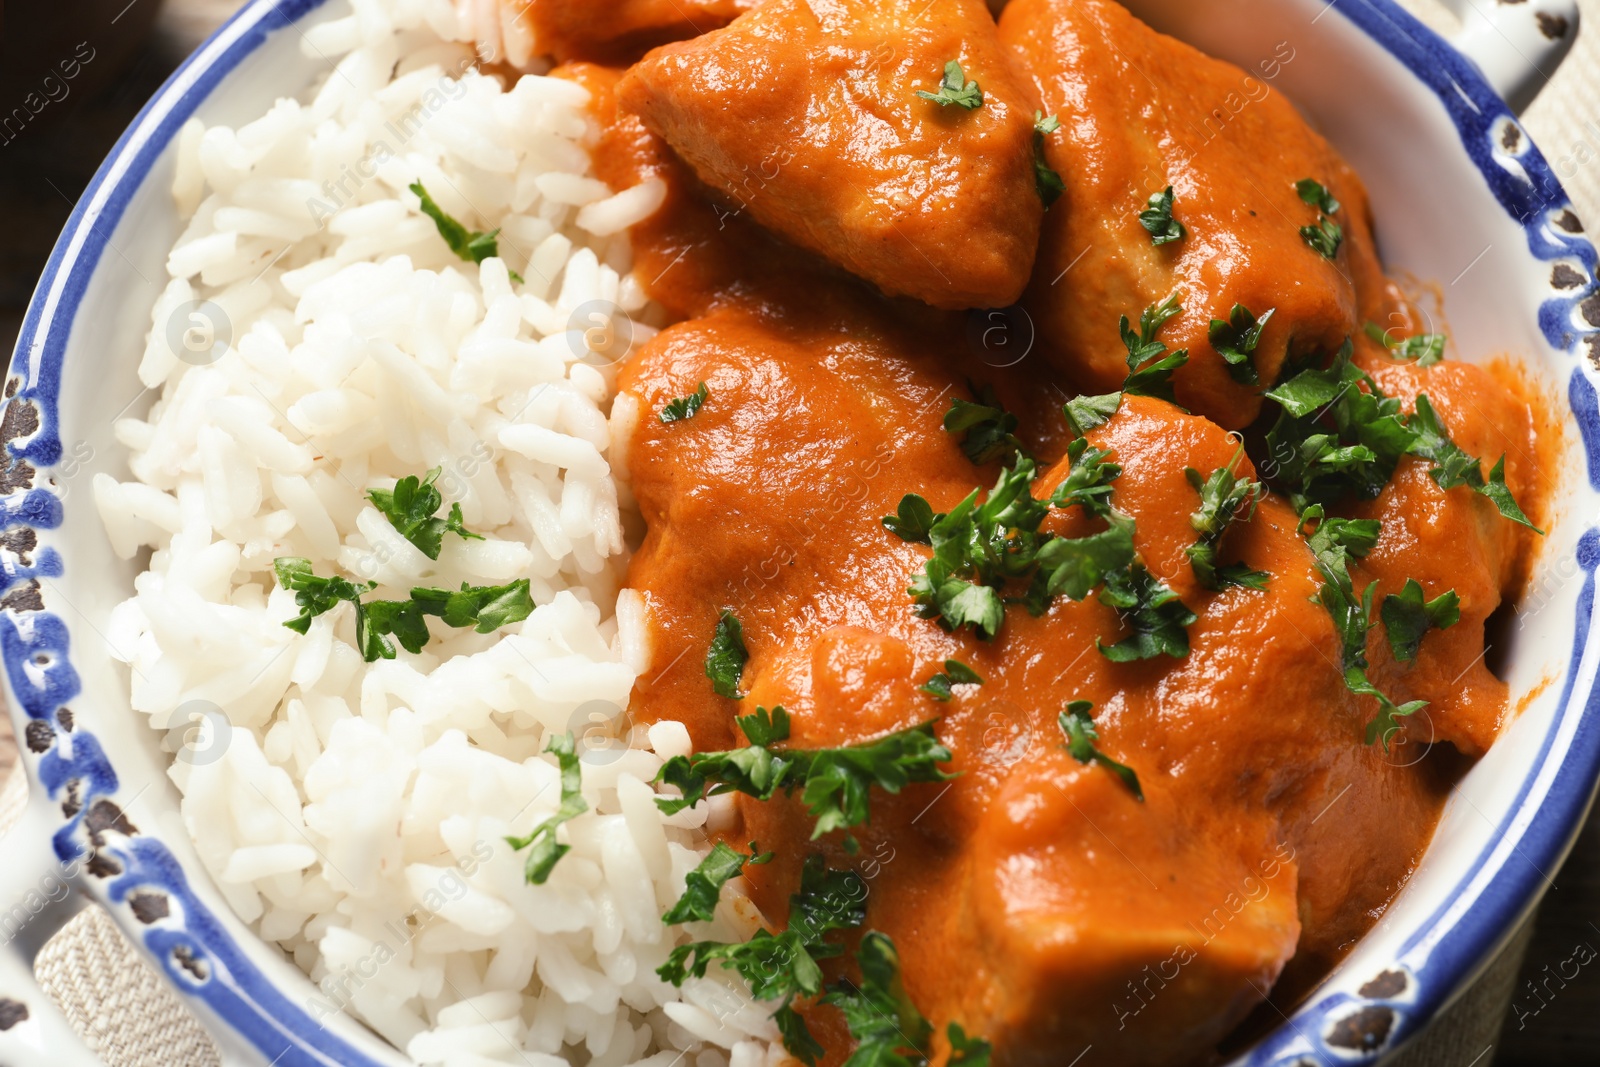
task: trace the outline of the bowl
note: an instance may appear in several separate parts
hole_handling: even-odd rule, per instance
[[[1378,923],[1292,1014],[1234,1059],[1250,1067],[1377,1062],[1422,1030],[1480,971],[1533,909],[1581,825],[1600,775],[1600,724],[1594,714],[1600,635],[1591,635],[1600,529],[1588,526],[1600,505],[1600,300],[1595,251],[1550,168],[1513,114],[1570,46],[1578,25],[1571,0],[1499,5],[1448,43],[1388,0],[1134,0],[1137,15],[1244,69],[1238,91],[1215,102],[1213,136],[1263,92],[1287,93],[1367,179],[1386,264],[1409,277],[1434,282],[1460,359],[1517,359],[1562,441],[1550,479],[1555,506],[1528,591],[1493,649],[1517,706],[1495,747],[1460,780],[1417,872]],[[5,385],[0,431],[6,450],[0,505],[0,659],[31,792],[24,817],[8,838],[0,886],[0,1060],[15,1067],[76,1067],[97,1062],[32,976],[37,949],[81,907],[101,905],[175,987],[216,1039],[226,1064],[401,1065],[406,1058],[325,1002],[309,979],[229,912],[184,832],[160,737],[130,710],[126,677],[106,648],[106,617],[131,587],[135,566],[116,559],[88,493],[93,472],[125,470],[110,424],[148,399],[134,376],[167,253],[181,228],[170,195],[176,133],[192,114],[211,124],[240,124],[307,86],[327,67],[299,47],[307,26],[348,12],[347,0],[253,0],[176,73],[122,138],[73,212],[32,300]],[[208,751],[190,743],[178,758],[204,761]],[[1394,758],[1427,759],[1429,749],[1414,745]]]

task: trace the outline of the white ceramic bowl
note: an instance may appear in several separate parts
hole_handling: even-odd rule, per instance
[[[1297,102],[1367,179],[1387,265],[1440,285],[1458,357],[1479,360],[1506,353],[1524,362],[1566,431],[1559,468],[1547,471],[1559,500],[1530,591],[1498,649],[1515,697],[1536,694],[1454,792],[1426,859],[1383,919],[1290,1018],[1237,1061],[1251,1066],[1374,1061],[1419,1030],[1485,964],[1536,903],[1582,822],[1600,769],[1600,726],[1590,714],[1600,643],[1589,630],[1600,554],[1600,419],[1596,399],[1600,314],[1595,255],[1555,178],[1496,90],[1523,104],[1577,33],[1572,0],[1534,0],[1475,16],[1454,49],[1387,0],[1137,0],[1129,5],[1157,26],[1242,66],[1255,80],[1216,104],[1219,126],[1266,83]],[[189,116],[236,125],[308,86],[327,66],[301,53],[301,28],[344,12],[346,0],[254,0],[172,78],[121,140],[78,205],[40,281],[13,358],[0,430],[7,452],[0,501],[0,652],[31,791],[26,817],[6,841],[0,881],[0,1061],[15,1067],[74,1067],[95,1062],[31,976],[34,952],[73,912],[91,901],[103,904],[209,1027],[229,1064],[401,1064],[405,1058],[342,1015],[320,1016],[311,982],[227,911],[182,829],[159,738],[129,707],[126,677],[103,645],[106,615],[130,590],[134,567],[114,557],[88,494],[92,472],[125,469],[110,426],[118,414],[148,402],[134,375],[167,252],[180,228],[169,194],[175,132]]]

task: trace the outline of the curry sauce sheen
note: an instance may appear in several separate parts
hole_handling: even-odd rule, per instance
[[[1485,625],[1519,590],[1539,538],[1466,486],[1440,490],[1423,459],[1405,456],[1377,498],[1340,505],[1338,515],[1383,521],[1375,548],[1348,565],[1357,593],[1375,582],[1375,604],[1415,578],[1430,597],[1455,589],[1461,621],[1425,635],[1414,663],[1395,662],[1380,624],[1368,633],[1369,677],[1396,702],[1427,700],[1390,746],[1365,741],[1377,704],[1347,689],[1335,625],[1316,597],[1323,582],[1295,508],[1271,492],[1221,539],[1221,560],[1269,574],[1265,589],[1205,587],[1188,560],[1200,498],[1186,470],[1272,479],[1260,395],[1287,365],[1328,358],[1351,335],[1356,365],[1409,413],[1425,392],[1457,445],[1489,466],[1503,453],[1505,484],[1537,525],[1550,489],[1540,472],[1541,429],[1523,391],[1482,367],[1448,361],[1421,368],[1360,333],[1362,322],[1421,323],[1378,266],[1359,179],[1275,92],[1235,131],[1231,151],[1182,155],[1186,190],[1206,190],[1187,218],[1198,243],[1152,267],[1149,234],[1132,221],[1164,164],[1124,147],[1138,198],[1100,188],[1091,162],[1051,149],[1067,192],[1049,211],[1028,301],[1040,326],[1040,351],[1005,368],[990,365],[962,315],[886,294],[822,246],[794,249],[697,176],[637,115],[617,106],[618,69],[576,64],[561,71],[590,87],[602,128],[595,165],[613,188],[664,180],[665,206],[633,230],[636,269],[674,320],[621,367],[615,424],[632,432],[625,472],[646,528],[626,581],[647,599],[651,658],[633,694],[636,715],[686,723],[697,752],[741,746],[735,716],[781,705],[791,715],[793,747],[844,747],[933,720],[957,778],[874,795],[854,852],[837,832],[811,843],[813,821],[798,798],[736,799],[737,825],[720,828],[731,844],[758,841],[777,858],[745,871],[752,899],[780,930],[808,852],[860,872],[868,887],[866,927],[893,937],[908,994],[941,1033],[951,1019],[992,1041],[999,1065],[1062,1064],[1092,1044],[1086,1064],[1201,1064],[1266,999],[1285,1011],[1379,918],[1426,848],[1452,782],[1491,743],[1507,717],[1508,690],[1484,662]],[[1087,439],[1121,465],[1110,504],[1133,520],[1137,556],[1194,614],[1187,654],[1115,663],[1098,650],[1129,635],[1121,615],[1096,597],[1058,597],[1037,617],[1013,603],[993,640],[919,616],[907,590],[931,551],[884,528],[906,493],[919,493],[940,513],[996,480],[999,464],[976,465],[941,423],[952,403],[985,388],[1020,420],[1016,432],[1041,469],[1032,491],[1043,500],[1069,473],[1063,401],[1120,384],[1117,318],[1176,290],[1191,313],[1173,322],[1170,347],[1192,344],[1176,403],[1132,394]],[[1172,83],[1244,77],[1095,0],[1016,0],[999,28],[1040,97],[1117,138],[1146,110],[1106,88],[1123,82],[1086,38],[1162,66]],[[1335,260],[1318,257],[1278,215],[1299,204],[1290,171],[1260,174],[1272,204],[1216,171],[1291,144],[1338,192],[1346,242]],[[1204,321],[1241,298],[1284,306],[1252,389],[1221,373]],[[731,609],[750,652],[738,701],[715,694],[703,668],[717,619]],[[1056,717],[1078,700],[1091,702],[1100,751],[1137,772],[1142,800],[1103,764],[1074,759]],[[848,1056],[851,1038],[833,1008],[801,1005],[832,1065]],[[1048,280],[1080,235],[1103,262],[1059,295]],[[942,704],[920,688],[953,657],[983,677]],[[1101,520],[1058,509],[1044,528],[1070,538],[1098,530]],[[692,418],[662,423],[659,412],[705,383],[708,399]]]

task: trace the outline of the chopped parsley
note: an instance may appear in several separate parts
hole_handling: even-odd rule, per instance
[[[1391,339],[1388,332],[1374,322],[1366,322],[1364,330],[1368,337],[1384,346],[1395,359],[1415,360],[1417,367],[1428,367],[1443,360],[1448,337],[1441,333],[1426,333],[1404,338]]]
[[[1195,468],[1185,468],[1185,477],[1200,496],[1200,507],[1190,516],[1190,524],[1200,535],[1199,539],[1185,550],[1194,572],[1203,586],[1216,591],[1233,585],[1263,591],[1270,575],[1239,563],[1219,567],[1217,563],[1220,543],[1228,527],[1235,521],[1250,521],[1264,490],[1259,482],[1235,477],[1233,469],[1243,451],[1242,446],[1228,466],[1215,469],[1209,477],[1203,477]]]
[[[952,658],[945,660],[943,672],[937,673],[918,689],[941,702],[949,702],[952,698],[954,685],[982,685],[985,681],[974,670],[958,660]]]
[[[1069,445],[1070,474],[1047,500],[1036,499],[1031,490],[1037,467],[1031,459],[1019,456],[1014,466],[1005,468],[981,504],[976,489],[948,513],[935,514],[925,500],[913,493],[902,499],[897,515],[884,518],[884,526],[904,540],[931,545],[933,553],[908,590],[922,618],[937,619],[953,631],[969,625],[985,639],[995,637],[1003,621],[1008,583],[1027,581],[1028,590],[1021,600],[1035,616],[1047,610],[1053,597],[1063,592],[1080,600],[1103,579],[1106,570],[1128,565],[1133,559],[1132,520],[1114,513],[1109,505],[1110,483],[1121,471],[1104,450],[1090,448],[1082,437]],[[1109,520],[1108,530],[1072,540],[1039,531],[1051,508],[1083,507],[1087,514]]]
[[[743,669],[749,658],[743,639],[742,625],[730,609],[724,609],[719,617],[705,661],[705,672],[717,694],[732,699],[742,699],[744,695],[739,689]]]
[[[1504,480],[1505,455],[1500,456],[1485,482],[1479,459],[1469,455],[1452,442],[1445,427],[1425,394],[1419,394],[1409,425],[1418,435],[1411,451],[1435,464],[1428,474],[1443,491],[1464,485],[1491,501],[1505,518],[1543,534],[1526,516],[1511,494]]]
[[[718,962],[743,976],[757,999],[782,1001],[773,1015],[787,1051],[812,1067],[825,1051],[814,1039],[792,1003],[799,996],[814,996],[822,991],[822,976],[818,961],[844,954],[841,945],[825,940],[828,935],[858,928],[865,922],[866,885],[855,872],[828,869],[821,855],[812,854],[803,865],[799,892],[791,896],[789,926],[782,934],[760,929],[749,941],[740,943],[697,941],[675,947],[656,973],[664,980],[680,987],[689,976],[703,977],[711,962]]]
[[[465,529],[460,503],[452,503],[448,516],[445,520],[434,517],[443,504],[442,495],[434,484],[442,471],[442,467],[433,467],[420,479],[413,475],[399,479],[392,490],[372,489],[367,492],[367,497],[401,535],[430,559],[438,560],[445,532],[452,532],[464,539],[484,540],[483,536]]]
[[[816,823],[812,837],[864,824],[870,815],[869,792],[874,786],[896,795],[909,783],[945,781],[952,777],[937,766],[952,760],[952,754],[934,735],[932,722],[898,731],[872,741],[831,749],[774,748],[790,736],[789,717],[782,707],[774,707],[769,716],[765,709],[735,720],[751,743],[745,748],[672,757],[663,765],[655,780],[680,788],[681,798],[657,797],[657,805],[668,815],[690,808],[706,797],[737,791],[765,802],[781,790],[788,795],[798,789]]]
[[[1184,225],[1173,217],[1174,195],[1173,186],[1169,184],[1163,191],[1148,197],[1147,208],[1137,216],[1140,223],[1150,235],[1152,244],[1157,247],[1179,241],[1188,234]]]
[[[964,453],[974,464],[983,465],[1002,459],[1009,460],[1024,452],[1021,441],[1013,434],[1019,423],[1018,418],[1000,406],[991,386],[984,386],[978,393],[978,402],[955,398],[943,421],[943,428],[950,433],[963,435],[961,446]]]
[[[1381,738],[1386,752],[1391,738],[1401,729],[1400,718],[1407,717],[1426,706],[1426,701],[1416,700],[1398,706],[1368,678],[1367,637],[1373,625],[1372,604],[1377,584],[1369,582],[1362,595],[1357,597],[1348,568],[1348,559],[1364,557],[1375,546],[1380,530],[1379,521],[1324,518],[1322,506],[1313,506],[1300,515],[1301,528],[1314,521],[1318,524],[1307,539],[1323,581],[1316,598],[1330,616],[1340,643],[1340,668],[1347,688],[1354,694],[1374,698],[1379,704],[1378,714],[1367,726],[1365,740],[1368,745]]]
[[[945,64],[941,83],[937,93],[930,93],[924,90],[916,90],[916,96],[944,106],[955,105],[968,110],[975,110],[983,104],[983,96],[977,81],[968,81],[958,60],[951,60]]]
[[[1128,316],[1121,316],[1118,331],[1127,350],[1126,362],[1130,372],[1123,385],[1122,393],[1128,395],[1144,395],[1175,402],[1171,379],[1173,372],[1188,361],[1188,353],[1185,348],[1169,353],[1164,343],[1155,340],[1155,335],[1164,324],[1183,310],[1174,293],[1158,304],[1149,305],[1141,314],[1138,333],[1133,332]]]
[[[1414,579],[1408,579],[1400,594],[1386,595],[1379,611],[1394,659],[1400,663],[1411,663],[1416,659],[1423,637],[1429,629],[1446,629],[1460,621],[1459,597],[1453,589],[1426,601],[1423,587]]]
[[[283,624],[296,632],[307,634],[311,619],[347,601],[355,610],[357,647],[367,662],[395,658],[396,650],[387,637],[394,636],[408,652],[419,653],[430,638],[424,616],[435,615],[454,628],[474,627],[478,633],[488,633],[502,626],[525,620],[534,610],[528,578],[499,586],[471,586],[465,583],[459,591],[414,587],[408,601],[377,600],[364,602],[359,598],[376,587],[376,582],[352,583],[341,577],[316,577],[310,560],[298,557],[279,557],[273,565],[281,587],[294,592],[301,614]]]
[[[1070,755],[1082,764],[1098,763],[1117,776],[1140,803],[1144,798],[1137,774],[1129,767],[1109,757],[1097,747],[1098,734],[1091,715],[1093,703],[1083,700],[1074,700],[1058,715],[1058,725],[1067,739],[1066,747]]]
[[[1335,258],[1343,238],[1342,227],[1330,218],[1341,209],[1341,204],[1321,183],[1313,179],[1307,178],[1296,182],[1296,188],[1301,200],[1319,210],[1319,218],[1316,224],[1301,227],[1299,231],[1306,244],[1325,258],[1331,260]]]
[[[556,829],[589,809],[581,794],[581,769],[574,736],[570,731],[563,735],[551,737],[545,751],[556,756],[560,772],[561,800],[557,812],[533,829],[529,835],[521,838],[509,836],[504,840],[515,850],[530,849],[525,864],[525,879],[529,884],[543,885],[558,862],[572,847],[558,842]]]
[[[663,923],[680,924],[692,921],[712,921],[722,888],[729,880],[740,875],[746,865],[760,865],[772,861],[773,852],[761,853],[752,842],[750,854],[741,853],[724,842],[718,842],[702,862],[686,876],[686,886],[683,894],[670,910],[663,915]]]
[[[486,259],[499,256],[497,237],[499,228],[489,232],[469,231],[465,226],[441,209],[428,193],[420,181],[411,184],[408,189],[419,198],[421,211],[433,220],[440,235],[454,254],[464,261],[480,264]],[[524,280],[517,272],[508,268],[509,277],[520,285]]]
[[[1240,384],[1259,385],[1259,377],[1252,358],[1258,346],[1262,332],[1277,309],[1270,309],[1258,318],[1241,304],[1233,304],[1228,320],[1212,319],[1209,326],[1209,341],[1226,364],[1231,377]]]
[[[898,954],[890,937],[878,931],[870,931],[864,935],[856,952],[860,981],[843,980],[834,984],[820,1002],[839,1009],[857,1046],[842,1067],[928,1067],[928,1049],[935,1029],[905,993]],[[948,1063],[954,1067],[986,1067],[993,1052],[989,1042],[969,1035],[954,1020],[947,1025],[946,1036],[952,1050]]]
[[[709,397],[709,389],[705,382],[701,381],[693,393],[670,400],[663,408],[659,415],[659,421],[664,424],[685,420],[696,415]]]
[[[1093,429],[1108,422],[1115,414],[1120,406],[1122,396],[1120,392],[1090,396],[1081,395],[1063,405],[1063,416],[1076,436],[1081,437]]]
[[[1047,210],[1065,192],[1065,185],[1058,172],[1051,168],[1046,161],[1044,147],[1044,137],[1057,131],[1061,125],[1055,115],[1046,116],[1036,110],[1034,126],[1034,163],[1037,191]]]
[[[1111,662],[1127,662],[1151,658],[1162,654],[1181,659],[1189,653],[1187,629],[1198,617],[1184,605],[1176,592],[1148,571],[1142,563],[1134,562],[1130,566],[1107,575],[1099,596],[1102,603],[1117,610],[1122,622],[1134,633],[1109,647],[1097,638],[1096,647]]]

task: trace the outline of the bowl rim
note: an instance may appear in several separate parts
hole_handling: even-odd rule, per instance
[[[1321,994],[1326,982],[1281,1025],[1231,1062],[1256,1067],[1297,1063],[1308,1054],[1348,1062],[1371,1062],[1415,1035],[1483,969],[1536,905],[1547,884],[1542,872],[1558,865],[1576,838],[1600,778],[1600,701],[1595,691],[1600,639],[1590,628],[1600,554],[1600,529],[1586,529],[1575,552],[1585,578],[1575,613],[1573,649],[1556,711],[1513,801],[1488,842],[1432,912],[1403,940],[1401,955],[1427,948],[1402,993]],[[42,478],[61,458],[58,404],[67,345],[91,280],[127,207],[185,121],[269,36],[323,7],[328,0],[251,0],[177,69],[125,131],[77,202],[28,306],[10,366],[0,430],[13,472],[24,462],[34,471],[0,502],[3,529],[56,530],[64,520],[64,506]],[[1600,366],[1600,330],[1579,315],[1598,295],[1595,249],[1584,236],[1557,177],[1530,139],[1516,174],[1493,160],[1492,138],[1516,118],[1474,64],[1392,0],[1344,0],[1337,12],[1393,57],[1444,106],[1471,161],[1506,214],[1523,229],[1531,257],[1547,262],[1577,260],[1586,271],[1585,285],[1542,301],[1537,316],[1543,337],[1573,365],[1567,393],[1592,489],[1600,490],[1600,401],[1592,378]],[[111,913],[181,991],[202,1003],[264,1055],[284,1065],[380,1063],[324,1028],[274,986],[191,890],[181,865],[156,836],[114,833],[107,850],[122,865],[97,895],[124,904],[132,891],[158,886],[182,904],[171,922],[136,927],[115,909]],[[67,652],[70,629],[37,595],[18,597],[30,580],[64,573],[59,554],[45,547],[32,567],[8,560],[0,590],[0,647],[18,738],[33,722],[49,723],[79,686]],[[53,798],[72,775],[94,782],[82,807],[116,793],[116,772],[89,730],[80,728],[42,753],[25,750],[20,765]],[[1375,1045],[1357,1048],[1325,1042],[1326,1022],[1371,1010],[1387,1013]],[[82,810],[55,830],[51,842],[62,863],[81,855]],[[55,657],[40,686],[23,667],[42,651]],[[174,954],[214,961],[213,980],[199,979]],[[35,429],[12,414],[31,405],[38,417]],[[1457,901],[1471,894],[1470,910],[1455,912]],[[1506,865],[1512,848],[1528,863]]]

